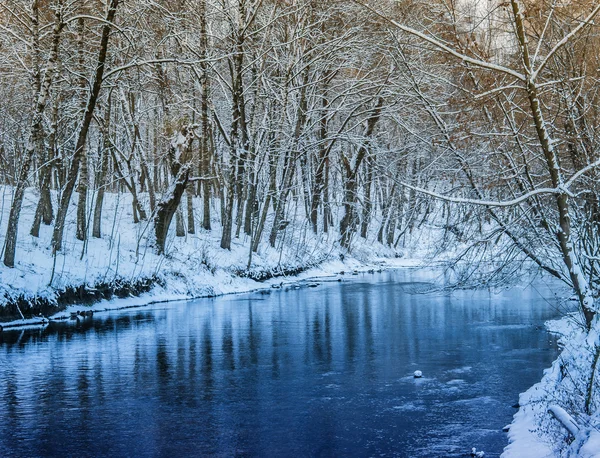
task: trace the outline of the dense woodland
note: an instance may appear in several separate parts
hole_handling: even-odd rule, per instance
[[[370,3],[338,0],[3,0],[0,6],[0,181],[11,194],[2,240],[4,265],[12,269],[20,259],[19,227],[37,238],[43,224],[53,228],[50,250],[56,255],[70,237],[84,242],[103,237],[100,224],[106,195],[130,195],[134,223],[150,222],[152,249],[162,255],[169,228],[177,234],[219,231],[221,248],[228,251],[234,238],[247,237],[254,253],[263,245],[275,246],[289,222],[304,220],[314,234],[333,233],[347,252],[359,238],[398,248],[406,235],[431,223],[445,232],[439,247],[456,249],[454,279],[458,285],[500,284],[518,275],[523,267],[532,265],[571,286],[580,303],[583,323],[591,327],[595,318],[600,271],[600,210],[598,200],[599,70],[597,2],[590,0],[401,0]],[[38,202],[33,218],[21,218],[24,194],[35,188]],[[76,202],[76,232],[64,231],[71,203]]]

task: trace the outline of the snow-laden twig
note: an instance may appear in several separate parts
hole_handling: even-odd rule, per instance
[[[453,197],[441,194],[398,180],[394,180],[400,185],[416,192],[424,194],[437,199],[453,203],[474,205],[492,207],[509,207],[517,205],[537,195],[544,194],[562,194],[566,191],[562,188],[539,188],[513,199],[505,201],[497,201],[477,199],[473,199],[457,197]]]
[[[586,18],[576,27],[569,33],[562,38],[545,57],[538,67],[532,72],[531,76],[531,80],[534,81],[539,74],[545,67],[555,53],[567,43],[572,38],[584,28],[589,25],[590,25],[595,16],[600,12],[600,4],[598,4]]]
[[[474,58],[459,52],[435,38],[429,35],[402,24],[386,16],[374,8],[368,3],[357,0],[352,0],[357,4],[361,5],[382,19],[391,24],[395,27],[405,32],[418,37],[423,40],[461,60],[481,68],[496,71],[510,75],[523,82],[527,80],[526,76],[512,69],[500,65]]]

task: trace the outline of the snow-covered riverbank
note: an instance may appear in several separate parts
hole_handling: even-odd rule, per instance
[[[549,457],[580,458],[600,458],[600,417],[598,413],[591,415],[586,414],[586,403],[591,403],[589,411],[594,412],[600,401],[597,367],[593,363],[597,349],[598,331],[593,329],[588,335],[584,330],[582,317],[575,313],[558,320],[550,321],[546,324],[549,331],[561,336],[559,342],[562,352],[549,369],[545,370],[541,381],[519,396],[520,407],[514,418],[508,433],[510,443],[505,449],[502,458],[545,458]],[[557,406],[565,410],[577,422],[578,432],[574,435],[570,434],[548,410],[553,406]],[[589,381],[594,371],[594,380],[591,393],[589,389]]]
[[[47,317],[64,317],[77,310],[102,310],[145,305],[153,302],[170,301],[251,291],[286,282],[374,268],[415,266],[423,261],[428,243],[420,243],[422,237],[431,236],[432,229],[424,230],[408,238],[408,248],[396,250],[356,236],[349,253],[339,247],[337,231],[315,236],[304,218],[292,221],[282,234],[275,248],[264,241],[250,259],[250,238],[243,235],[233,239],[231,251],[219,248],[221,231],[218,219],[214,221],[212,231],[197,230],[194,234],[187,232],[184,237],[176,237],[173,226],[168,238],[166,256],[158,255],[153,245],[153,232],[149,221],[133,224],[130,198],[114,195],[106,195],[101,238],[91,238],[84,243],[74,238],[76,206],[74,202],[67,223],[64,250],[53,256],[49,245],[53,226],[42,226],[39,238],[29,235],[29,228],[34,215],[37,197],[31,189],[27,191],[20,225],[16,265],[12,269],[0,264],[0,318],[7,325],[41,323],[40,310]],[[0,187],[0,243],[4,238],[11,194],[11,187]]]
[[[36,317],[9,321],[2,324],[5,329],[16,327],[36,326],[46,324],[49,319],[59,320],[69,318],[75,313],[85,311],[99,312],[113,310],[141,307],[155,303],[187,300],[196,298],[245,293],[265,289],[309,286],[315,282],[330,281],[343,281],[344,276],[384,269],[420,267],[421,263],[419,259],[385,258],[374,259],[368,263],[352,258],[342,260],[328,261],[318,266],[313,267],[291,276],[282,275],[273,277],[265,281],[261,282],[245,277],[237,276],[221,269],[213,273],[206,271],[195,275],[191,281],[194,286],[190,287],[190,279],[179,276],[173,276],[163,283],[157,284],[149,291],[136,296],[106,300],[102,300],[86,306],[80,304],[72,305],[49,317]]]

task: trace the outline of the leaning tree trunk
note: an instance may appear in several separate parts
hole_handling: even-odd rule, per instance
[[[194,137],[193,127],[186,127],[176,134],[176,138],[172,141],[171,146],[174,157],[171,166],[171,172],[174,178],[174,183],[170,186],[169,191],[157,205],[157,210],[154,222],[157,254],[164,254],[166,245],[166,240],[172,219],[179,207],[181,200],[189,181],[189,176],[192,163],[190,159],[190,147]]]
[[[564,184],[553,141],[547,128],[543,115],[536,81],[531,77],[533,70],[529,54],[523,14],[520,8],[520,0],[511,0],[517,38],[519,42],[522,60],[527,76],[526,86],[531,112],[542,151],[546,162],[552,185],[555,189],[562,189]],[[568,196],[566,192],[556,194],[556,205],[559,216],[559,228],[557,235],[562,257],[585,318],[587,330],[590,329],[596,313],[592,291],[583,274],[578,257],[574,251],[574,246],[571,229]]]
[[[87,140],[87,137],[102,84],[108,48],[110,34],[118,5],[120,0],[111,0],[106,19],[102,28],[102,33],[96,69],[90,94],[89,94],[83,121],[77,140],[75,150],[62,195],[53,233],[52,242],[52,250],[54,255],[61,250],[67,212],[72,196],[78,176],[81,157]]]
[[[168,195],[157,204],[157,213],[155,219],[155,230],[157,253],[164,254],[165,250],[167,234],[173,217],[177,211],[183,194],[188,183],[190,168],[189,164],[180,168],[171,191]]]

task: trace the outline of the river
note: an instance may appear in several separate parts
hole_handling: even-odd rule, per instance
[[[53,323],[43,329],[4,331],[0,336],[0,456],[5,457],[116,457],[257,456],[265,457],[340,456],[457,457],[466,455],[474,446],[488,457],[498,456],[508,441],[501,428],[511,421],[519,393],[536,383],[558,354],[555,339],[543,329],[543,321],[560,315],[552,291],[540,285],[493,294],[487,291],[419,294],[435,277],[426,271],[400,270],[374,274],[346,275],[343,282],[322,282],[316,287],[285,288],[256,293],[152,305],[146,308],[100,313],[84,320]],[[423,378],[414,379],[415,370],[422,370]]]

